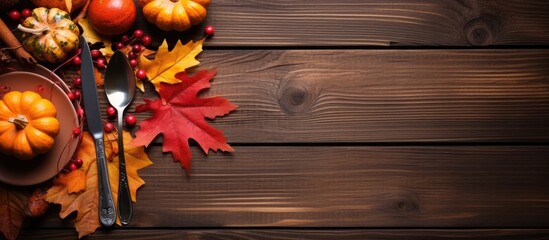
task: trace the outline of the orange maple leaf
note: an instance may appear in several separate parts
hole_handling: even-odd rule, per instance
[[[154,84],[156,90],[158,91],[161,82],[172,84],[182,82],[175,77],[176,74],[182,72],[191,67],[198,65],[199,61],[196,60],[196,56],[202,51],[202,46],[204,39],[194,42],[191,41],[184,45],[179,40],[171,51],[168,50],[168,45],[165,39],[155,54],[155,58],[151,60],[147,58],[146,54],[140,54],[139,67],[146,71],[149,81]],[[139,79],[136,86],[142,91],[144,91],[143,83]]]
[[[67,173],[61,173],[60,176],[53,181],[53,186],[47,191],[46,200],[51,203],[56,203],[61,205],[60,217],[65,218],[73,212],[77,212],[76,224],[75,225],[80,238],[94,232],[101,225],[99,221],[98,210],[98,185],[97,166],[95,154],[94,141],[92,137],[89,133],[85,132],[80,146],[77,153],[77,158],[81,158],[84,163],[80,169]],[[146,154],[144,147],[138,147],[128,144],[131,140],[131,136],[128,132],[124,132],[124,138],[126,165],[127,172],[132,200],[136,201],[137,189],[145,183],[139,176],[137,171],[153,164]],[[118,184],[119,179],[118,172],[118,162],[116,134],[110,134],[105,136],[106,155],[111,157],[107,163],[111,188],[112,190],[115,203],[117,202]]]

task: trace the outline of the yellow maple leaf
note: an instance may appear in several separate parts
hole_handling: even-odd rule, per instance
[[[51,203],[56,203],[61,205],[60,217],[65,218],[73,212],[77,211],[76,223],[75,225],[80,238],[94,232],[100,225],[98,213],[98,185],[97,166],[95,154],[95,147],[93,138],[89,133],[85,132],[80,146],[78,150],[77,157],[82,159],[84,163],[80,169],[69,173],[61,173],[60,176],[53,181],[53,186],[47,191],[46,200]],[[137,189],[145,183],[138,175],[138,170],[142,169],[153,164],[146,154],[144,147],[136,147],[128,143],[131,141],[131,136],[128,132],[124,132],[124,139],[126,166],[132,200],[136,201]],[[117,145],[116,138],[116,134],[105,136],[106,156],[113,156],[107,163],[111,188],[115,203],[117,203],[118,183],[119,179],[118,172],[118,155],[114,154],[117,149]],[[73,173],[80,171],[86,174]]]
[[[105,36],[102,35],[96,32],[91,26],[88,20],[84,18],[78,21],[83,30],[83,31],[82,35],[86,38],[86,40],[92,44],[96,43],[101,42],[104,44],[104,48],[99,49],[108,62],[114,53],[112,49],[112,43],[109,37]]]
[[[196,56],[202,51],[202,46],[204,39],[195,42],[191,41],[184,46],[179,39],[171,52],[168,49],[168,45],[165,39],[155,55],[154,59],[149,59],[143,54],[140,55],[139,67],[146,71],[148,79],[153,83],[157,92],[161,82],[172,84],[179,83],[179,79],[175,78],[175,74],[182,72],[191,67],[198,65],[199,61],[196,60]],[[144,91],[143,84],[140,80],[137,83],[137,87],[142,91]]]

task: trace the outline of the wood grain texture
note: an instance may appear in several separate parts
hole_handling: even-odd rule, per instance
[[[339,1],[327,0],[302,0],[298,2],[290,0],[214,0],[208,10],[208,18],[205,23],[192,29],[184,34],[174,32],[166,33],[158,30],[153,24],[147,24],[139,10],[137,26],[153,36],[157,46],[166,36],[171,42],[178,38],[201,37],[204,25],[212,25],[216,27],[216,36],[207,42],[205,46],[233,46],[240,47],[263,46],[418,46],[441,46],[526,45],[546,45],[549,41],[549,3],[542,0],[533,1],[513,0],[500,1],[496,0],[346,0]]]
[[[206,158],[197,147],[193,148],[192,176],[187,176],[171,156],[161,154],[161,146],[153,146],[148,151],[155,165],[141,171],[141,176],[147,183],[138,193],[138,200],[134,207],[134,218],[129,227],[147,228],[198,227],[240,227],[406,227],[429,228],[462,227],[509,228],[534,227],[549,228],[549,148],[544,146],[536,147],[493,146],[477,147],[291,147],[237,147],[233,154],[211,154]],[[27,227],[71,227],[71,220],[61,221],[53,209],[47,218],[34,222],[27,222]]]
[[[231,115],[214,120],[212,124],[225,132],[231,143],[289,143],[350,142],[525,142],[549,140],[549,50],[526,50],[289,50],[209,50],[200,55],[201,69],[214,68],[219,72],[205,96],[223,96],[239,106]],[[131,108],[143,102],[143,98],[158,98],[150,88],[145,95],[139,92]],[[142,112],[138,116],[141,121],[151,114]]]
[[[274,229],[270,230],[238,229],[232,230],[222,229],[218,230],[214,229],[190,229],[186,230],[168,229],[164,230],[146,229],[137,230],[117,229],[118,230],[108,232],[100,230],[86,239],[144,239],[149,240],[153,239],[157,240],[161,239],[216,240],[277,240],[281,239],[290,240],[330,240],[334,239],[357,240],[362,240],[375,239],[382,240],[405,239],[413,240],[450,239],[484,239],[488,240],[499,239],[521,240],[526,239],[533,239],[542,240],[549,239],[549,230],[545,229],[529,229],[525,230],[517,229],[490,229],[482,230],[478,229],[470,230],[455,230],[449,229],[431,230],[425,229],[409,230],[389,230],[367,229],[334,229],[330,230],[318,229],[310,229],[306,230],[298,229]],[[19,239],[75,239],[76,235],[72,230],[23,230]]]
[[[213,0],[205,23],[184,33],[165,33],[145,21],[139,9],[136,26],[152,36],[156,47],[166,38],[171,47],[179,39],[199,39],[206,24],[216,26],[216,35],[205,43],[205,51],[199,58],[201,66],[192,70],[216,68],[218,72],[212,88],[202,96],[222,96],[239,105],[239,109],[228,116],[212,121],[212,125],[224,131],[236,153],[204,155],[194,144],[192,176],[187,176],[170,155],[161,153],[161,137],[146,151],[156,164],[140,172],[147,184],[139,191],[131,226],[112,230],[100,229],[91,239],[436,239],[549,239],[549,48],[549,2],[540,0],[302,0]],[[76,239],[73,219],[59,220],[59,206],[52,206],[44,218],[26,220],[20,239]],[[150,91],[143,95],[139,93],[130,110],[156,93]],[[103,110],[108,105],[104,93],[100,91]],[[141,121],[150,115],[139,113]],[[500,48],[487,48],[482,46],[504,46]]]

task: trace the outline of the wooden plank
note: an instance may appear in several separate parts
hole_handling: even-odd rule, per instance
[[[549,141],[549,50],[525,50],[361,50],[210,50],[203,53],[199,58],[202,63],[201,69],[215,68],[219,72],[206,96],[219,95],[227,98],[240,107],[228,116],[215,120],[212,124],[225,132],[231,143],[400,142],[524,142]],[[149,88],[146,94],[137,93],[132,108],[143,102],[143,98],[156,98],[156,94]],[[142,113],[137,115],[141,121],[150,114]]]
[[[256,239],[267,240],[276,240],[280,239],[291,240],[301,240],[305,239],[318,240],[344,239],[348,240],[385,239],[408,239],[412,240],[419,239],[423,240],[438,239],[510,239],[514,240],[531,239],[539,239],[537,240],[549,239],[549,230],[545,229],[467,229],[463,230],[449,229],[432,230],[424,229],[397,229],[393,230],[373,229],[333,229],[329,230],[321,229],[274,229],[270,230],[238,229],[233,230],[229,229],[166,229],[162,230],[150,229],[118,229],[111,231],[104,231],[100,230],[86,239],[137,239],[167,239],[167,240],[178,239],[240,240],[243,239],[252,240]],[[21,232],[19,239],[75,239],[76,235],[73,230],[44,230],[26,229]]]
[[[158,227],[362,227],[420,228],[471,227],[549,228],[549,148],[542,146],[521,147],[515,146],[403,147],[236,147],[236,152],[229,154],[211,154],[206,158],[197,147],[193,149],[192,175],[187,177],[177,162],[173,163],[170,155],[161,155],[160,145],[149,148],[150,158],[154,160],[154,165],[140,172],[147,184],[139,191],[131,227],[145,228]],[[53,209],[45,219],[32,223],[28,223],[26,227],[71,227],[71,220],[61,221]]]
[[[206,46],[226,46],[243,47],[266,46],[441,46],[524,45],[546,45],[549,41],[549,4],[542,0],[533,1],[509,0],[505,1],[489,0],[480,1],[474,0],[445,1],[435,0],[344,0],[335,2],[331,0],[274,1],[270,0],[220,0],[212,2],[206,22],[183,34],[176,32],[165,33],[145,21],[139,9],[137,26],[153,36],[155,44],[159,44],[165,37],[173,41],[178,38],[198,37],[203,36],[202,32],[205,25],[212,25],[216,27],[215,37],[206,42]]]

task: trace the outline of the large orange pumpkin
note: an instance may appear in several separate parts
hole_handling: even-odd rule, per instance
[[[56,109],[52,102],[31,91],[26,91],[22,93],[18,91],[12,91],[5,94],[0,102],[0,151],[6,154],[12,155],[19,159],[25,160],[33,158],[37,155],[45,153],[51,150],[54,144],[55,138],[59,132],[60,128],[60,124],[56,118]]]
[[[145,16],[146,20],[154,24],[159,28],[165,31],[172,31],[170,30],[183,31],[188,29],[193,25],[198,25],[204,20],[207,14],[206,10],[210,3],[210,0],[139,0],[138,3],[143,9],[143,15]]]

